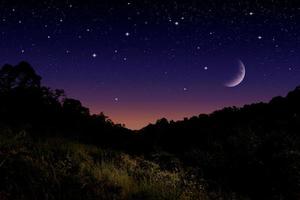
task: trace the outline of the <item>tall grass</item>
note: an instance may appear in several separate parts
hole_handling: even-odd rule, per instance
[[[120,152],[102,149],[95,146],[85,145],[59,138],[35,141],[27,137],[25,133],[21,133],[17,135],[7,134],[0,134],[0,199],[30,199],[34,200],[49,199],[73,199],[134,200],[139,200],[143,199],[154,200],[207,199],[206,193],[202,190],[200,185],[185,178],[185,172],[180,169],[173,171],[164,170],[157,164],[139,157],[134,157]]]

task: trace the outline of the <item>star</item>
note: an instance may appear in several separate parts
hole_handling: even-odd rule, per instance
[[[256,37],[260,40],[262,39],[262,36],[260,36]]]
[[[130,36],[130,34],[131,33],[127,32],[126,31],[125,36],[129,37],[127,36]]]
[[[189,90],[185,87],[182,89],[185,91]]]
[[[255,14],[253,12],[249,12],[250,17],[251,16]]]
[[[46,37],[49,39],[52,37],[49,35]]]
[[[177,26],[179,25],[179,22],[176,21],[174,24]]]
[[[95,54],[94,52],[92,55],[93,58],[96,58],[97,56],[96,52]]]
[[[25,51],[23,48],[21,51],[22,54],[26,52]]]
[[[204,70],[208,70],[208,67],[206,66],[205,65]]]
[[[115,102],[118,102],[119,100],[118,96],[117,98],[116,96],[114,99]]]

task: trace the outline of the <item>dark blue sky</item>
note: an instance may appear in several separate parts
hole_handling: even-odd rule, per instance
[[[275,0],[255,1],[251,0],[235,1],[195,1],[160,1],[140,0],[130,1],[62,0],[36,1],[0,1],[0,63],[15,64],[23,60],[28,61],[42,75],[44,84],[57,88],[63,88],[70,97],[77,98],[94,113],[104,111],[113,121],[124,123],[130,128],[139,128],[162,117],[177,119],[210,112],[225,106],[239,105],[268,100],[275,95],[284,95],[290,90],[300,84],[300,62],[299,57],[300,25],[300,5],[298,1]],[[241,84],[233,88],[224,87],[224,83],[235,76],[238,58],[242,61],[246,68],[246,76]]]

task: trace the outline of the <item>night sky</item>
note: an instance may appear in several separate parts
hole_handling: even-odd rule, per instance
[[[94,113],[104,112],[115,122],[121,123],[132,129],[140,128],[163,117],[176,120],[213,111],[228,106],[240,106],[251,103],[270,100],[272,96],[283,95],[300,84],[300,2],[295,0],[267,0],[263,1],[247,0],[218,1],[182,0],[134,0],[130,1],[98,0],[75,1],[71,0],[50,1],[22,1],[0,0],[0,64],[16,64],[23,60],[29,62],[43,78],[43,84],[56,88],[64,89],[69,97],[78,99]],[[238,67],[237,60],[245,64],[246,74],[244,80],[235,87],[226,87],[225,82],[236,77]]]

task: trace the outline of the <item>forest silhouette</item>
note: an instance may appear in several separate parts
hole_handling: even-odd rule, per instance
[[[32,144],[52,138],[61,138],[68,141],[75,141],[82,144],[95,146],[112,151],[125,153],[133,157],[147,160],[158,165],[160,169],[175,172],[179,169],[183,169],[186,173],[183,179],[188,180],[193,179],[198,186],[202,185],[207,192],[207,199],[300,199],[300,87],[295,88],[284,97],[277,96],[267,103],[256,103],[240,107],[228,107],[209,114],[202,114],[179,121],[169,121],[164,118],[137,131],[133,131],[119,124],[115,124],[103,113],[91,114],[88,108],[84,107],[79,100],[73,99],[66,96],[63,90],[54,89],[41,85],[41,78],[27,62],[22,62],[15,66],[6,64],[0,70],[0,134],[5,138],[15,138],[21,134],[26,135],[24,140]],[[34,196],[34,188],[21,189],[28,183],[16,171],[21,169],[11,160],[11,165],[4,167],[12,155],[11,150],[17,147],[7,147],[7,143],[3,142],[0,145],[0,199],[69,199],[95,199],[91,196],[78,196],[58,197],[53,194],[57,189],[50,190],[47,198],[42,194]],[[140,196],[99,196],[103,199],[160,199],[158,196],[150,197],[141,192]],[[114,189],[100,193],[118,193]],[[84,189],[76,186],[68,186],[75,188],[77,192]],[[46,187],[46,182],[38,182]],[[173,199],[170,197],[162,197],[161,199]],[[62,182],[58,185],[63,185],[68,183]],[[88,192],[93,194],[94,189]],[[200,199],[198,197],[188,199]],[[40,179],[31,178],[35,181]],[[30,172],[31,177],[34,172]]]

